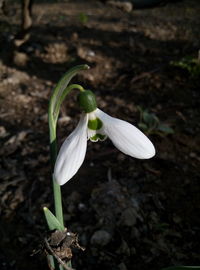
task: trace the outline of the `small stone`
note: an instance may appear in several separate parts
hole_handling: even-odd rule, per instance
[[[0,138],[4,138],[8,135],[10,134],[6,131],[6,130],[4,126],[0,126]]]
[[[78,208],[81,212],[85,212],[87,209],[86,205],[84,203],[80,203],[78,204]]]
[[[88,56],[94,57],[95,56],[95,52],[91,50],[90,49],[87,53]]]
[[[90,239],[92,245],[106,246],[111,240],[112,237],[111,237],[110,233],[106,232],[108,231],[103,230],[99,230],[97,231],[92,235],[91,240]]]
[[[132,226],[136,224],[137,218],[137,214],[134,208],[130,207],[126,209],[125,209],[123,213],[122,212],[121,220],[121,224],[127,226]]]
[[[127,270],[127,267],[126,266],[123,262],[118,265],[118,266],[120,270]]]
[[[15,50],[13,58],[13,62],[18,66],[20,67],[24,67],[26,66],[29,59],[28,55],[24,53],[16,51]]]
[[[58,124],[64,125],[62,124],[68,124],[71,119],[72,118],[68,116],[64,116],[58,119]]]

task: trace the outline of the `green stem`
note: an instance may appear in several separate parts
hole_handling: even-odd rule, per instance
[[[57,156],[57,150],[56,131],[57,121],[60,109],[60,107],[67,94],[73,89],[77,89],[81,91],[83,91],[83,87],[77,84],[73,84],[69,86],[63,91],[63,92],[56,104],[52,97],[50,100],[48,115],[49,119],[49,123],[50,143],[50,147],[51,165],[51,169],[53,173],[53,171]],[[53,180],[53,188],[54,198],[55,216],[64,227],[63,215],[62,204],[62,198],[60,185],[59,185]],[[54,104],[54,106],[51,105]]]
[[[53,102],[53,98],[50,99],[49,109],[48,111],[49,123],[50,143],[50,151],[51,167],[51,171],[53,172],[57,156],[57,140],[56,131],[58,116],[60,111],[60,107],[66,96],[72,89],[77,89],[81,91],[84,91],[83,87],[77,84],[73,84],[69,86],[63,91],[63,92],[56,104],[54,103],[54,107],[52,106]],[[62,200],[61,189],[60,184],[59,186],[53,178],[53,183],[54,203],[55,211],[55,215],[58,220],[63,227],[64,227],[64,223],[62,205]],[[67,262],[68,267],[71,267],[71,261]],[[58,266],[56,262],[55,264],[55,269],[58,270]],[[63,270],[63,266],[59,266],[59,270]]]
[[[79,71],[88,69],[89,67],[86,65],[80,65],[71,69],[61,78],[53,92],[50,100],[48,112],[49,129],[50,137],[50,150],[51,170],[53,174],[53,172],[57,156],[57,145],[56,130],[58,117],[59,115],[60,107],[66,96],[72,89],[77,89],[83,91],[83,87],[77,84],[73,84],[69,86],[67,85],[70,81]],[[60,184],[59,186],[53,178],[53,183],[54,203],[55,211],[55,215],[59,222],[64,227],[63,213],[62,206],[62,198]],[[52,268],[56,270],[63,270],[63,266],[59,265],[52,256],[49,256],[49,262]],[[68,267],[71,267],[71,260],[67,264]]]
[[[54,168],[54,167],[57,155],[57,151],[56,132],[56,124],[53,120],[51,116],[53,115],[49,114],[49,123],[50,141],[50,149],[51,163],[51,167],[52,173]],[[63,226],[64,226],[63,216],[62,203],[61,189],[59,185],[53,180],[53,187],[54,199],[55,215],[56,217]]]

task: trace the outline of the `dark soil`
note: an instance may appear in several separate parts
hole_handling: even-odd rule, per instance
[[[96,144],[89,142],[85,161],[77,175],[62,188],[64,209],[66,226],[72,231],[78,233],[81,245],[86,247],[86,251],[74,250],[73,267],[79,270],[111,270],[150,269],[155,270],[174,265],[199,265],[200,212],[200,149],[200,99],[199,86],[200,80],[198,74],[176,66],[171,63],[186,57],[197,58],[200,45],[200,2],[192,0],[181,1],[146,10],[133,10],[128,13],[115,7],[95,1],[75,1],[35,3],[33,11],[34,23],[30,40],[20,48],[19,52],[13,52],[10,47],[10,42],[19,29],[20,23],[20,5],[13,4],[14,15],[10,17],[1,14],[0,25],[1,56],[0,65],[0,156],[0,196],[1,214],[0,269],[31,270],[48,269],[44,255],[29,256],[42,240],[47,229],[42,210],[44,205],[53,210],[53,199],[50,172],[47,113],[48,102],[52,90],[60,77],[71,67],[77,64],[88,64],[91,69],[80,74],[73,81],[93,90],[98,97],[98,106],[111,115],[126,120],[138,126],[140,122],[140,113],[138,106],[154,115],[173,132],[159,131],[157,127],[147,130],[148,135],[155,145],[157,153],[152,160],[136,160],[122,154],[115,148],[109,140]],[[59,145],[74,128],[80,115],[75,93],[70,95],[62,107],[58,128],[58,139]]]

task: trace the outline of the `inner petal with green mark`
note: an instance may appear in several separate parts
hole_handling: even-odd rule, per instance
[[[89,139],[93,142],[102,141],[106,139],[107,137],[104,132],[103,129],[103,123],[100,119],[96,117],[94,119],[93,115],[89,115],[88,128],[88,139]]]
[[[96,142],[100,140],[100,141],[104,141],[107,137],[106,135],[98,133],[95,134],[95,135],[89,138],[92,142]]]
[[[96,119],[89,119],[88,124],[88,128],[92,130],[97,130],[101,129],[103,125],[102,121],[98,118],[94,118]]]

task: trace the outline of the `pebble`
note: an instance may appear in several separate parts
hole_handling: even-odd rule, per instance
[[[123,213],[122,212],[121,220],[121,224],[127,226],[134,226],[136,224],[137,220],[137,214],[134,208],[130,207],[126,209],[125,209]]]
[[[111,234],[104,230],[99,230],[95,232],[94,233],[91,238],[91,240],[90,240],[92,245],[106,246],[111,240],[112,237]]]
[[[127,267],[126,266],[123,262],[118,265],[118,266],[120,270],[127,270]]]

